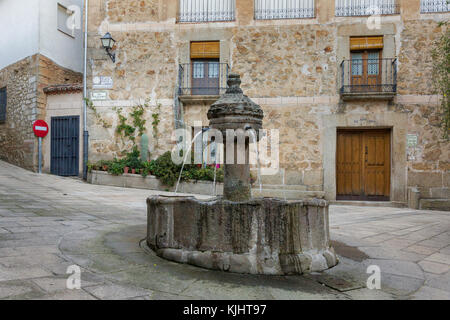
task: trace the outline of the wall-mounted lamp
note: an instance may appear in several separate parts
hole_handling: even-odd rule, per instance
[[[115,64],[115,53],[111,52],[112,49],[116,41],[114,40],[109,32],[107,32],[101,39],[102,44],[108,55]]]

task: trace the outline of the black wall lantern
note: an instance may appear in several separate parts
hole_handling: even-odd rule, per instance
[[[115,53],[114,53],[111,51],[116,41],[114,40],[109,32],[107,32],[101,39],[102,44],[108,55],[115,64]]]

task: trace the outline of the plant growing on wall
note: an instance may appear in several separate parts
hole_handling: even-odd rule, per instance
[[[101,123],[101,125],[105,128],[111,128],[112,126],[112,125],[108,123],[103,119],[101,117],[93,103],[89,98],[84,98],[84,100],[88,109],[90,109],[94,114],[95,119],[96,117],[97,122]]]
[[[141,137],[145,134],[146,129],[145,125],[147,120],[145,118],[145,108],[148,108],[148,99],[144,104],[140,104],[133,107],[129,115],[131,118],[131,125],[128,118],[122,114],[122,108],[117,109],[117,112],[119,120],[119,125],[117,126],[116,131],[122,138],[122,139],[126,138],[130,139],[133,143],[135,145],[137,137]]]
[[[444,133],[444,138],[449,140],[450,130],[450,76],[450,29],[448,28],[447,29],[440,38],[436,42],[432,52],[433,62],[433,77],[437,93],[441,96],[442,118],[442,126]],[[443,22],[439,25],[447,28],[448,22]]]
[[[152,113],[153,122],[152,123],[153,132],[153,136],[155,140],[155,146],[156,148],[159,144],[159,131],[158,126],[160,122],[160,118],[161,104],[157,104],[156,108],[154,113]]]
[[[122,108],[118,108],[117,112],[119,120],[119,124],[116,129],[116,132],[122,137],[122,141],[125,137],[130,139],[133,143],[134,145],[135,141],[135,134],[136,128],[133,127],[127,123],[128,119],[128,118],[123,115],[122,112]]]

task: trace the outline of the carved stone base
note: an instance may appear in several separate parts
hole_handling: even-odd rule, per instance
[[[245,202],[231,202],[219,198],[208,201],[201,201],[191,197],[169,197],[158,196],[147,199],[148,217],[147,243],[158,255],[166,259],[182,263],[186,263],[205,268],[240,273],[277,275],[298,274],[325,270],[339,263],[334,251],[330,246],[329,234],[328,203],[324,200],[310,200],[290,202],[277,199],[255,199]]]

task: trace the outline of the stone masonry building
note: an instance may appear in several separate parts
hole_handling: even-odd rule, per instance
[[[124,112],[141,101],[150,98],[151,108],[145,113],[150,124],[156,105],[160,104],[161,121],[158,138],[150,141],[153,157],[173,147],[172,131],[181,125],[193,126],[197,120],[207,127],[206,111],[224,89],[226,74],[230,71],[241,74],[244,93],[262,106],[265,114],[264,128],[280,130],[280,170],[278,174],[263,177],[265,193],[274,195],[282,189],[294,197],[317,196],[332,200],[388,200],[417,207],[419,198],[450,199],[450,141],[444,140],[440,122],[439,97],[434,94],[431,51],[434,43],[446,29],[438,23],[450,19],[449,7],[444,1],[402,0],[359,1],[358,7],[355,1],[337,0],[293,1],[223,0],[144,0],[140,1],[91,0],[89,24],[89,87],[94,97],[102,97],[94,103],[98,114],[112,127],[102,126],[93,115],[89,115],[90,145],[90,159],[94,161],[119,155],[123,147],[114,130],[118,122],[116,108],[121,107]],[[116,63],[109,59],[101,45],[100,39],[108,31],[116,41]],[[95,89],[106,79],[111,86],[106,90]]]
[[[130,142],[122,139],[115,130],[120,122],[119,113],[129,118],[134,106],[150,101],[144,112],[152,159],[175,146],[174,129],[197,125],[208,126],[206,111],[225,89],[227,73],[232,72],[241,74],[243,91],[264,109],[264,129],[279,129],[280,149],[280,169],[277,174],[263,176],[263,195],[279,196],[286,195],[290,198],[321,197],[330,200],[379,200],[424,207],[429,206],[448,207],[450,176],[450,141],[443,139],[441,124],[442,110],[433,85],[431,53],[434,43],[447,29],[438,22],[449,21],[450,9],[445,0],[292,0],[89,0],[87,78],[88,93],[93,105],[88,112],[89,158],[90,162],[124,156],[124,151],[132,148]],[[70,86],[72,95],[64,97],[57,96],[68,92],[66,86],[50,87],[45,90],[53,95],[46,106],[52,113],[24,107],[27,102],[45,105],[40,89],[34,90],[41,76],[27,66],[40,66],[43,54],[34,57],[31,53],[15,67],[11,63],[0,72],[0,90],[9,80],[22,95],[17,98],[8,93],[7,120],[0,127],[1,158],[29,168],[35,168],[36,161],[31,150],[35,148],[29,125],[18,120],[11,121],[12,117],[41,118],[52,122],[53,116],[81,111],[79,88]],[[100,40],[108,31],[114,39],[115,63],[106,53]],[[46,170],[51,172],[53,144],[47,141]],[[47,81],[47,85],[73,82],[77,76],[74,72],[73,77]],[[156,113],[160,120],[157,130],[152,130],[152,120]],[[24,95],[30,85],[31,94]],[[434,202],[425,199],[442,199]]]
[[[69,29],[67,22],[76,16],[81,18],[82,12],[82,0],[26,0],[22,1],[10,0],[0,1],[0,26],[4,31],[0,40],[1,49],[0,54],[0,159],[28,169],[36,171],[38,166],[38,142],[32,130],[33,121],[46,118],[47,95],[43,90],[49,85],[82,83],[82,36],[81,29]]]

